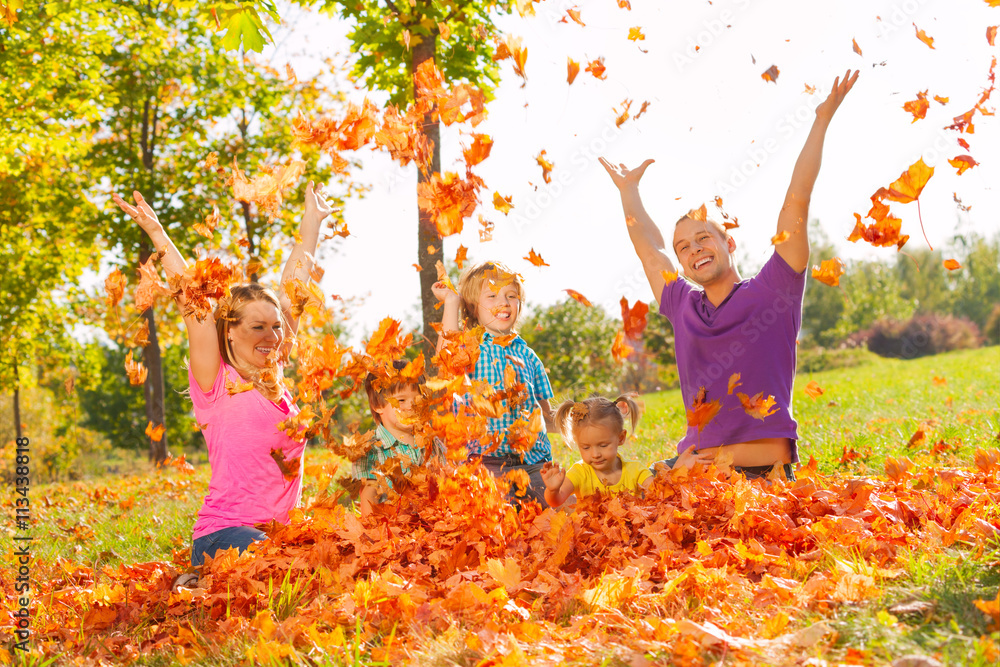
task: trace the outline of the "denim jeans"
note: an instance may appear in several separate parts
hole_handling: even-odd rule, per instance
[[[214,556],[217,551],[236,547],[241,554],[250,544],[267,539],[267,534],[251,526],[235,526],[221,529],[193,540],[191,555],[191,562],[193,566],[202,566],[206,556]]]
[[[774,466],[733,466],[733,472],[742,474],[748,479],[766,479]],[[795,481],[796,478],[791,464],[783,464],[783,471],[787,481]],[[674,457],[662,461],[666,466],[672,468],[676,463],[679,457]],[[651,471],[655,474],[655,470],[651,467]]]
[[[512,489],[508,496],[509,500],[519,507],[524,500],[532,499],[542,504],[543,507],[548,507],[544,498],[545,486],[544,481],[541,476],[541,469],[545,462],[527,464],[521,463],[512,457],[500,457],[482,456],[482,464],[495,477],[499,478],[510,471],[519,469],[523,470],[529,475],[530,485],[525,495],[521,497],[517,497]]]

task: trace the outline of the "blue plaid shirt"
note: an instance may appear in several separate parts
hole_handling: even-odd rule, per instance
[[[473,379],[487,381],[499,390],[503,389],[503,378],[507,367],[511,366],[517,376],[517,381],[525,385],[528,394],[526,402],[511,409],[509,401],[503,401],[508,408],[500,417],[488,420],[488,432],[503,440],[494,451],[488,451],[492,443],[469,443],[469,457],[485,455],[494,456],[512,456],[520,458],[520,454],[507,444],[507,433],[509,428],[519,418],[528,420],[533,411],[540,408],[539,400],[551,399],[554,395],[545,368],[537,355],[520,336],[516,336],[507,347],[493,343],[493,335],[484,333]],[[524,454],[523,463],[530,464],[551,460],[551,444],[544,429],[530,450]]]
[[[376,439],[367,453],[352,463],[352,478],[356,480],[375,480],[377,477],[375,469],[393,457],[398,458],[404,475],[408,472],[410,465],[423,465],[425,449],[404,443],[395,438],[383,425],[378,424],[376,430]]]

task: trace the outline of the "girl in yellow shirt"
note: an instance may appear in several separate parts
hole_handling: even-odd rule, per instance
[[[557,462],[547,462],[540,471],[545,484],[545,499],[551,507],[559,507],[574,493],[579,497],[597,493],[614,493],[627,490],[633,492],[646,487],[653,478],[646,464],[622,460],[617,449],[625,443],[629,432],[624,427],[625,417],[629,418],[633,433],[639,418],[640,408],[634,399],[622,395],[613,401],[600,397],[593,397],[580,402],[566,401],[556,411],[555,422],[566,441],[575,444],[578,448],[582,459],[565,471]]]

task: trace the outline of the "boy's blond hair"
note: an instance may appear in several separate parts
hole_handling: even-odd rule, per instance
[[[522,307],[518,309],[518,317],[511,328],[511,332],[516,332],[518,323],[523,312],[523,304],[525,296],[524,288],[519,275],[500,262],[485,261],[470,267],[460,276],[458,287],[458,291],[461,301],[461,307],[460,320],[464,322],[467,329],[480,325],[477,314],[479,300],[484,284],[488,284],[497,292],[508,284],[512,284],[516,288]]]

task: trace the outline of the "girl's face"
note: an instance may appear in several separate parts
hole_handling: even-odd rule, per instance
[[[607,424],[587,422],[576,427],[573,432],[573,437],[579,449],[583,461],[599,472],[606,473],[614,472],[619,448],[625,441],[627,433],[624,429],[617,431]]]
[[[497,289],[496,284],[486,279],[483,285],[477,305],[477,318],[479,322],[491,335],[500,336],[510,333],[519,316],[520,304],[519,290],[516,285],[511,282]]]
[[[245,305],[242,318],[238,324],[230,326],[228,335],[233,355],[236,361],[257,368],[268,367],[282,344],[284,336],[279,310],[276,306],[266,301],[253,301]]]

